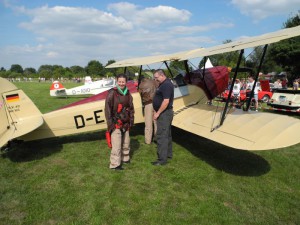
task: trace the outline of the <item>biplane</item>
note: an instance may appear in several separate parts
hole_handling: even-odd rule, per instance
[[[101,93],[106,91],[112,88],[116,85],[115,79],[104,79],[96,81],[92,81],[91,79],[85,79],[85,81],[84,85],[82,85],[72,88],[68,89],[63,86],[63,84],[58,81],[54,81],[51,86],[50,89],[50,96],[61,97],[71,96],[86,95],[93,95]]]
[[[167,55],[154,56],[124,60],[108,65],[107,68],[135,66],[140,66],[158,62],[162,62],[168,67],[167,61],[179,60],[183,62],[187,71],[185,75],[181,74],[172,78],[174,82],[175,97],[173,106],[174,112],[174,117],[172,125],[192,133],[233,148],[244,150],[265,150],[282,148],[296,144],[300,142],[300,121],[292,117],[262,112],[245,111],[230,107],[229,101],[221,106],[206,103],[225,90],[228,84],[229,74],[228,68],[224,66],[218,66],[189,71],[188,60],[199,57],[203,57],[233,51],[240,50],[240,56],[236,66],[239,67],[244,49],[265,45],[258,71],[263,60],[268,44],[300,35],[300,26],[284,29],[279,31],[228,43],[204,49],[204,48]],[[46,114],[42,114],[24,92],[5,79],[0,78],[0,90],[1,94],[0,107],[0,148],[12,140],[19,140],[28,141],[98,130],[107,128],[104,113],[106,92],[81,100]],[[135,112],[135,123],[143,123],[144,121],[141,99],[136,87],[130,82],[128,87],[133,97]],[[233,82],[236,78],[237,73],[234,73]],[[231,96],[232,88],[229,93]]]

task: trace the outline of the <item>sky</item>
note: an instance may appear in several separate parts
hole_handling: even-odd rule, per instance
[[[131,1],[97,0],[14,0],[0,0],[0,68],[10,69],[12,64],[18,64],[25,68],[32,67],[37,69],[42,65],[60,65],[64,67],[70,67],[76,65],[84,67],[92,60],[96,60],[106,65],[109,60],[121,60],[131,58],[174,53],[204,47],[209,47],[221,44],[226,40],[237,40],[244,37],[254,36],[282,29],[286,20],[300,11],[300,0],[193,0],[135,0]]]

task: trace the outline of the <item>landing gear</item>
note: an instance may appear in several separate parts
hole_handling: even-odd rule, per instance
[[[9,141],[5,146],[1,147],[0,151],[1,149],[1,153],[6,153],[10,151],[12,146],[12,141]]]

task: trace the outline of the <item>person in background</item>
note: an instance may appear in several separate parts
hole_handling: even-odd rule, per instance
[[[156,120],[153,120],[154,111],[152,101],[153,103],[153,98],[156,90],[158,86],[158,82],[152,79],[148,78],[143,78],[139,86],[139,92],[141,96],[142,102],[144,109],[145,127],[144,131],[145,141],[146,144],[151,144],[153,137],[155,141],[156,139],[156,133],[157,129]]]
[[[133,100],[132,96],[126,86],[127,80],[127,76],[123,74],[119,74],[116,79],[117,81],[116,87],[110,89],[107,95],[105,105],[105,115],[107,123],[108,130],[111,135],[111,143],[112,147],[110,157],[110,163],[109,168],[116,170],[123,170],[122,163],[130,163],[130,140],[129,129],[133,126],[134,122],[134,111]]]
[[[237,102],[239,106],[240,100],[240,96],[241,84],[239,79],[236,79],[234,84],[232,92],[235,100],[236,98],[237,100]]]
[[[157,157],[158,155],[157,161],[152,162],[152,165],[158,166],[161,165],[165,165],[169,157],[170,160],[173,156],[172,145],[172,139],[171,126],[173,118],[174,85],[172,84],[171,80],[167,78],[163,70],[159,69],[154,72],[154,76],[155,80],[159,83],[159,85],[155,93],[153,100],[153,107],[155,112],[152,118],[157,121],[157,135],[156,133],[157,141]]]
[[[298,90],[299,86],[299,79],[295,79],[293,83],[293,90]]]
[[[258,111],[258,91],[259,89],[257,85],[255,85],[253,97],[255,100],[255,111]],[[253,76],[249,76],[248,78],[248,82],[246,90],[247,89],[249,91],[251,91],[254,85],[254,81],[255,82],[253,78]]]
[[[282,85],[282,89],[287,89],[288,81],[286,78],[283,78],[281,84]]]
[[[282,80],[278,79],[274,82],[274,89],[281,89],[282,87],[281,81]]]
[[[241,90],[245,90],[247,86],[247,84],[245,80],[245,78],[242,78],[240,82]]]

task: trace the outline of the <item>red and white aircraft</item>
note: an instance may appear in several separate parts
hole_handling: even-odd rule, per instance
[[[50,89],[50,96],[61,97],[69,96],[84,95],[93,95],[101,93],[106,91],[110,89],[116,85],[115,79],[110,78],[112,79],[104,79],[92,82],[91,79],[85,79],[85,84],[80,86],[68,89],[63,86],[63,84],[58,81],[54,81],[51,86]]]

